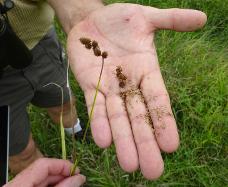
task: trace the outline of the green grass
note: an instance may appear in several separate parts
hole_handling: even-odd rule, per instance
[[[165,171],[162,177],[156,181],[151,181],[145,180],[139,172],[129,174],[122,171],[118,165],[114,147],[103,150],[97,147],[92,141],[83,147],[79,142],[76,146],[78,150],[84,156],[79,164],[82,173],[87,176],[88,186],[126,187],[155,186],[226,186],[228,182],[228,106],[227,100],[228,96],[228,17],[228,3],[223,0],[132,0],[124,1],[110,0],[106,3],[123,2],[137,3],[161,8],[176,7],[193,8],[205,11],[208,16],[208,23],[204,29],[193,33],[177,33],[170,31],[161,31],[156,36],[156,42],[161,68],[171,99],[173,109],[177,122],[181,139],[180,149],[172,154],[163,154],[165,165]],[[32,107],[29,108],[30,117],[33,126],[32,129],[35,139],[42,152],[47,156],[61,158],[61,144],[59,130],[57,126],[52,123],[45,111]],[[83,94],[72,76],[71,83],[73,91],[77,98],[77,109],[80,117],[85,124],[88,119]],[[67,138],[67,155],[71,154],[72,145],[71,138]],[[59,31],[60,38],[64,42],[64,35]]]

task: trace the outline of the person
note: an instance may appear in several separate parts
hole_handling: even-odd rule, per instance
[[[43,158],[37,160],[26,169],[19,174],[12,180],[8,183],[3,186],[4,187],[31,187],[40,186],[44,187],[48,186],[63,187],[77,187],[81,186],[85,183],[86,179],[83,175],[79,174],[79,170],[76,171],[74,175],[70,177],[70,172],[72,165],[73,164],[68,161],[64,160],[54,159]]]
[[[10,168],[17,173],[42,156],[29,133],[29,124],[25,107],[30,102],[41,107],[48,108],[48,112],[54,121],[59,118],[60,110],[60,91],[54,86],[44,86],[55,81],[65,89],[66,85],[65,73],[60,68],[64,64],[53,61],[60,58],[59,52],[54,48],[60,48],[53,33],[50,29],[53,18],[52,8],[53,9],[67,35],[67,52],[72,72],[79,83],[85,95],[88,111],[90,111],[101,66],[101,58],[96,57],[80,43],[79,38],[85,37],[98,42],[101,49],[108,52],[108,57],[105,61],[104,69],[91,123],[91,130],[95,143],[102,148],[109,147],[113,140],[115,146],[120,167],[127,172],[133,172],[139,168],[146,179],[152,180],[157,178],[163,173],[164,167],[161,151],[169,153],[173,152],[179,147],[179,138],[176,123],[171,109],[169,96],[160,71],[155,45],[153,41],[155,31],[162,29],[168,29],[181,32],[192,31],[203,27],[207,18],[203,12],[195,10],[181,9],[160,9],[135,4],[117,3],[105,6],[101,0],[49,0],[45,1],[37,0],[29,0],[25,1],[15,1],[17,7],[9,13],[9,17],[16,32],[32,51],[35,61],[28,67],[20,71],[9,69],[5,70],[3,77],[0,81],[0,103],[7,102],[11,105],[13,118],[11,131],[10,162]],[[72,126],[72,122],[69,118],[70,112],[69,96],[65,93],[64,104],[64,123],[66,128]],[[117,68],[121,68],[121,72],[126,79],[126,84],[120,87],[120,83],[116,74]],[[77,119],[75,110],[74,118]]]

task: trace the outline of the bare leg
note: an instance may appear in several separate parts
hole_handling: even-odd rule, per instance
[[[75,99],[72,95],[72,106],[70,101],[64,104],[63,107],[63,124],[65,128],[69,128],[76,124],[77,117],[78,119],[77,112],[75,106]],[[59,124],[60,118],[60,117],[62,106],[55,106],[57,107],[52,107],[47,109],[47,111],[49,115],[53,121],[55,123]]]
[[[30,133],[29,141],[27,147],[20,153],[18,155],[12,156],[9,159],[9,166],[12,173],[13,174],[17,174],[26,168],[32,163],[36,160],[43,157],[42,153],[41,153],[37,147],[36,147],[31,134]]]

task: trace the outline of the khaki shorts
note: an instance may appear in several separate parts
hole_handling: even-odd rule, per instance
[[[58,40],[54,29],[51,29],[43,39],[31,50],[33,55],[33,61],[31,65],[22,70],[17,70],[10,67],[5,68],[1,79],[0,80],[0,105],[10,105],[10,147],[9,151],[11,156],[15,155],[24,150],[28,143],[30,131],[30,125],[28,115],[26,108],[30,102],[31,103],[39,107],[45,108],[57,106],[61,106],[61,89],[53,85],[45,86],[50,83],[55,83],[61,85],[64,91],[64,102],[69,101],[69,97],[68,90],[66,86],[67,80],[67,65],[63,58],[63,50]]]

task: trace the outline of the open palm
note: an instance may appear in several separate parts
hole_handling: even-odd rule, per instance
[[[153,179],[157,178],[162,174],[164,166],[160,151],[169,152],[173,152],[178,148],[179,142],[179,138],[175,120],[172,113],[169,97],[161,74],[153,41],[154,33],[157,29],[171,29],[179,31],[192,31],[202,27],[206,21],[206,17],[204,13],[193,10],[169,9],[159,9],[132,4],[113,4],[97,10],[96,10],[72,29],[68,37],[68,52],[71,68],[82,89],[85,94],[88,110],[90,111],[101,67],[101,58],[94,56],[92,51],[88,50],[80,43],[79,38],[83,37],[87,37],[97,41],[102,51],[108,51],[108,57],[105,61],[104,69],[92,120],[91,125],[93,137],[97,145],[104,148],[109,146],[113,140],[115,144],[119,163],[124,170],[130,172],[135,171],[139,166],[144,176],[149,179]],[[126,79],[121,87],[117,76],[116,69],[121,68]]]

